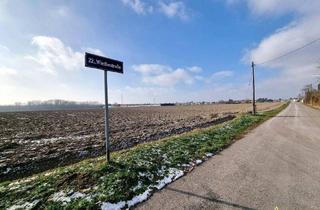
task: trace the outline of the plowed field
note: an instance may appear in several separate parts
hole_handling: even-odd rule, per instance
[[[51,168],[75,162],[86,158],[98,156],[104,154],[104,110],[69,110],[67,111],[46,111],[32,112],[0,113],[0,180],[11,179],[28,175]],[[211,125],[223,122],[234,118],[235,114],[247,112],[251,110],[251,104],[218,104],[214,105],[197,105],[191,106],[157,107],[115,108],[111,108],[110,113],[110,126],[111,148],[113,151],[130,147],[140,143],[161,139],[161,138],[191,130],[195,128],[207,127]],[[280,103],[264,103],[258,105],[258,110],[272,109],[280,105]]]

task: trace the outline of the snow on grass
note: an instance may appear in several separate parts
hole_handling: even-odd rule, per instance
[[[185,169],[189,170],[193,168],[194,167],[190,164],[182,164],[181,166]]]
[[[183,177],[184,172],[180,170],[174,168],[170,168],[169,171],[168,175],[163,179],[159,181],[158,182],[158,183],[155,187],[160,190],[161,189],[168,184],[177,179],[181,177],[182,175]]]
[[[114,203],[104,202],[101,207],[102,210],[119,210],[125,208],[123,207],[127,207],[129,208],[137,204],[146,200],[150,197],[153,190],[151,189],[156,188],[159,190],[161,189],[168,184],[176,180],[184,175],[184,171],[174,168],[169,168],[168,173],[162,180],[159,180],[157,184],[149,186],[146,191],[141,194],[134,197],[130,200],[126,201],[121,201],[117,203]],[[163,168],[158,172],[163,174],[164,172],[164,168]],[[143,175],[145,174],[140,174]]]
[[[132,189],[134,191],[135,191],[139,190],[142,186],[142,183],[139,179],[138,183],[139,184]]]
[[[197,160],[196,161],[197,166],[198,165],[202,163],[203,161],[199,159]]]
[[[66,197],[66,193],[62,191],[55,193],[52,195],[52,199],[50,200],[57,202],[67,203],[71,201],[71,198],[67,196]]]
[[[34,201],[30,203],[31,202],[26,202],[22,204],[18,205],[14,205],[8,208],[7,210],[11,210],[26,209],[31,209],[41,200],[36,200]]]
[[[70,197],[71,199],[75,199],[87,197],[86,196],[84,193],[78,192],[73,193]]]
[[[89,135],[73,136],[71,135],[67,136],[55,137],[49,138],[45,138],[41,139],[31,140],[30,143],[37,144],[47,144],[57,142],[57,141],[61,141],[67,139],[71,139],[71,138],[75,140],[81,140],[89,138],[92,138],[96,136],[96,134],[87,134]]]
[[[124,201],[119,202],[114,204],[108,202],[104,202],[101,207],[102,210],[119,210],[125,207],[126,206],[126,202]]]
[[[10,167],[6,168],[6,171],[2,173],[5,174],[9,173],[12,169]]]
[[[213,155],[213,153],[206,153],[205,155],[208,157],[212,157]]]
[[[137,196],[136,196],[129,201],[127,201],[128,207],[134,206],[135,205],[143,201],[147,200],[150,195],[151,195],[151,191],[153,190],[149,189],[147,190],[143,193]]]
[[[72,200],[86,197],[86,195],[82,193],[78,192],[72,193],[72,195],[71,196],[67,196],[67,194],[65,192],[61,191],[60,192],[54,193],[52,196],[51,200],[55,202],[61,202],[65,204],[71,202]]]

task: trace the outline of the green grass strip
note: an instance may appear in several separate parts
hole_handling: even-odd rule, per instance
[[[219,125],[197,130],[180,135],[167,138],[162,140],[139,145],[133,148],[113,153],[111,157],[112,161],[106,165],[104,157],[86,160],[73,165],[54,169],[31,177],[13,181],[8,181],[0,183],[0,209],[8,208],[13,206],[19,209],[29,208],[34,209],[99,209],[103,202],[116,203],[122,201],[127,201],[149,190],[150,192],[154,191],[157,184],[171,173],[172,169],[184,171],[188,171],[196,160],[203,160],[208,153],[217,153],[230,144],[234,140],[241,137],[247,131],[275,115],[285,108],[287,104],[271,111],[264,112],[254,116],[248,114],[240,116],[233,120]]]

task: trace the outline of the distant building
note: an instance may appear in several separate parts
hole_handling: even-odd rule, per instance
[[[160,106],[175,106],[175,103],[161,103]]]

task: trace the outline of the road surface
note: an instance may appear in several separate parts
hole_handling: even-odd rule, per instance
[[[169,185],[161,191],[157,192],[147,201],[137,206],[137,209],[188,209],[192,210],[203,209],[264,209],[273,210],[277,206],[279,210],[286,209],[320,209],[320,110],[313,109],[299,103],[291,103],[283,112],[263,124],[251,132],[244,138],[236,142],[218,155],[214,156],[187,175]]]

